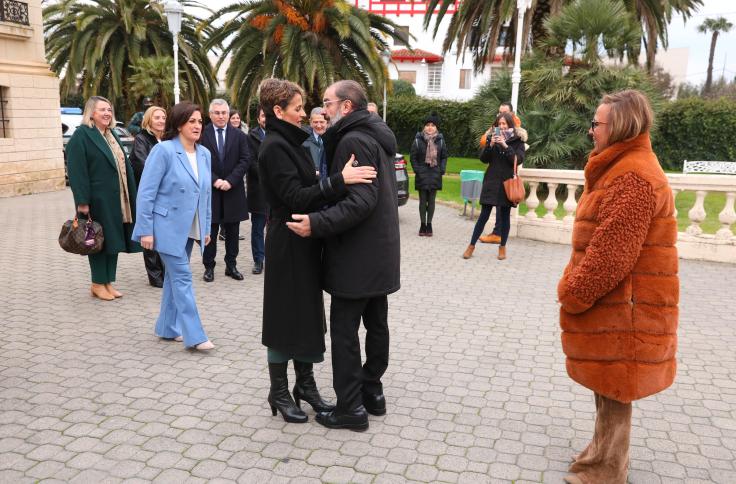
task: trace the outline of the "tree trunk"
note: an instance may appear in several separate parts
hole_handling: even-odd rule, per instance
[[[655,21],[650,21],[652,22],[648,22],[647,29],[646,56],[646,66],[648,74],[652,74],[654,70],[655,64],[655,59],[657,48],[657,33],[655,27]]]
[[[715,30],[712,34],[711,44],[710,48],[709,59],[706,82],[703,91],[704,95],[710,92],[712,84],[712,76],[714,56],[717,39],[719,31]]]

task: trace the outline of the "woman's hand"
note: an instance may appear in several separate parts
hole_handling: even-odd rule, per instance
[[[89,205],[87,204],[79,204],[77,210],[78,212],[87,215],[89,212]]]
[[[207,246],[209,244],[211,240],[211,236],[210,235],[206,235],[208,236],[205,236],[205,240],[204,245]]]
[[[372,180],[376,178],[377,174],[375,169],[371,166],[353,166],[353,162],[355,161],[355,155],[353,154],[346,164],[342,172],[343,177],[345,184],[349,185],[351,184],[368,183],[372,183]]]
[[[502,148],[506,149],[509,146],[506,144],[505,137],[501,135],[499,136],[498,137],[498,143],[500,144]]]
[[[140,245],[145,249],[149,250],[153,250],[154,244],[154,238],[151,234],[147,236],[142,236],[140,241]]]

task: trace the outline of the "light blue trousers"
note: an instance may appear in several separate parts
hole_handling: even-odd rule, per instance
[[[166,268],[164,279],[163,292],[159,316],[156,323],[155,334],[163,338],[174,338],[182,335],[184,347],[193,347],[208,340],[203,328],[196,304],[192,281],[192,275],[189,261],[194,241],[189,237],[186,247],[186,257],[159,253]]]

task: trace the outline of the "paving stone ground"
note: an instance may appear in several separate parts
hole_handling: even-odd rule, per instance
[[[573,383],[566,375],[559,337],[555,285],[570,252],[567,246],[511,239],[507,261],[496,261],[495,246],[479,246],[469,261],[460,259],[473,225],[449,207],[437,207],[434,238],[417,238],[416,203],[400,208],[402,239],[402,290],[390,298],[391,362],[384,380],[389,414],[372,418],[367,433],[328,430],[315,423],[310,408],[308,424],[290,424],[271,416],[266,400],[268,385],[264,348],[260,344],[262,277],[251,275],[248,241],[241,242],[240,268],[247,276],[241,283],[225,277],[221,261],[213,284],[201,281],[201,257],[193,255],[196,294],[207,333],[218,348],[207,355],[185,350],[180,344],[158,340],[152,335],[161,292],[147,285],[141,254],[120,256],[117,287],[126,294],[120,301],[104,302],[90,298],[87,260],[61,251],[56,241],[61,224],[73,211],[70,191],[0,200],[0,466],[0,483],[46,482],[340,482],[561,483],[572,454],[584,448],[591,436],[594,406],[591,392]],[[630,483],[736,483],[736,314],[734,310],[735,266],[681,260],[682,286],[678,377],[673,388],[634,404]],[[332,399],[330,355],[317,369],[318,385]]]

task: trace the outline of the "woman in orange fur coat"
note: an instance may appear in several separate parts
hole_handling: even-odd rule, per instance
[[[596,111],[590,130],[595,146],[585,168],[585,187],[578,204],[572,237],[572,255],[558,286],[563,349],[567,357],[567,370],[571,379],[594,391],[596,408],[595,430],[591,443],[576,457],[565,480],[569,483],[626,484],[633,401],[660,392],[671,385],[675,377],[679,289],[676,221],[672,191],[651,147],[649,132],[654,119],[648,99],[640,91],[628,90],[605,96]]]

